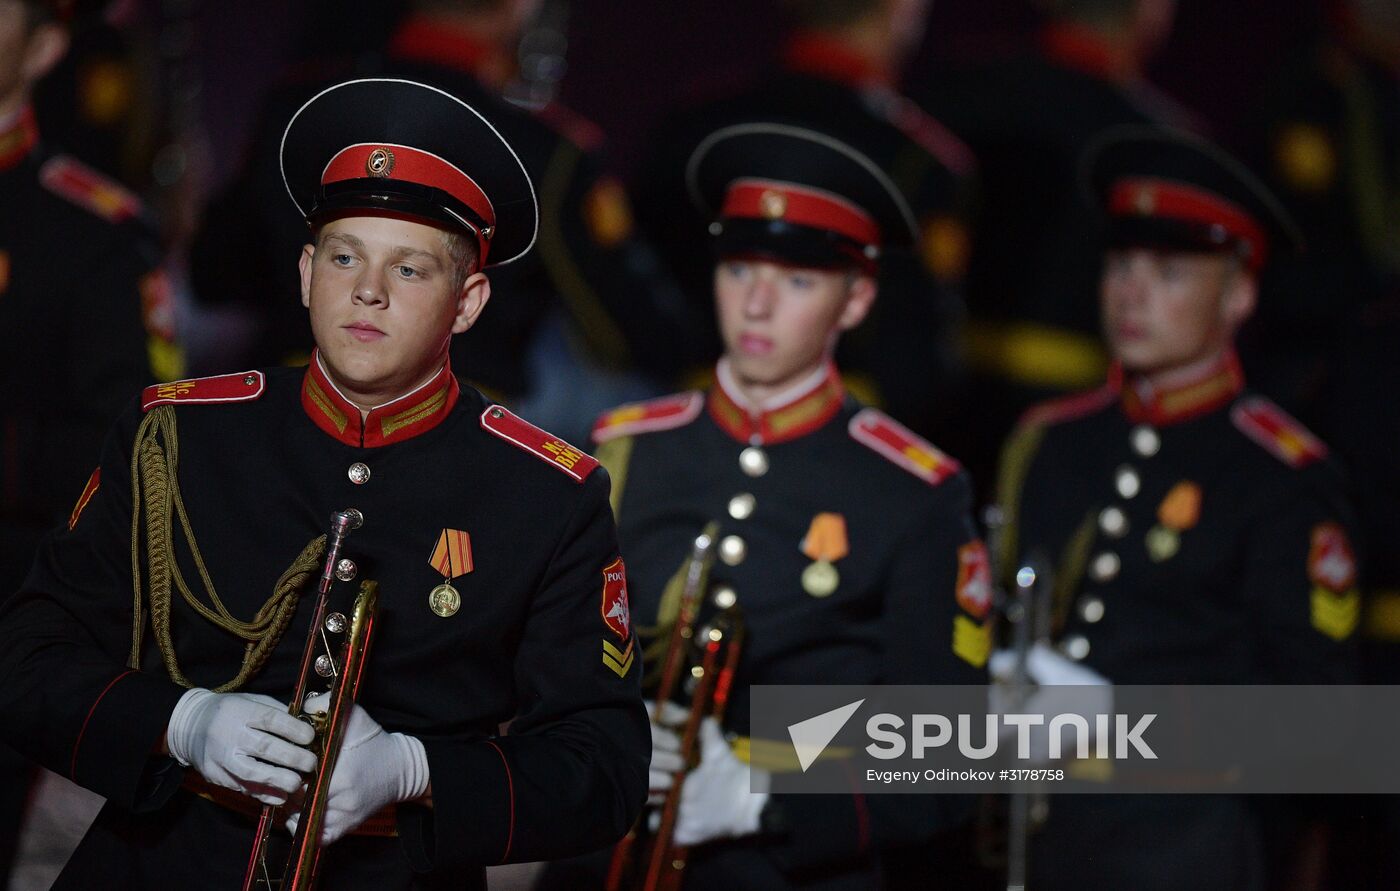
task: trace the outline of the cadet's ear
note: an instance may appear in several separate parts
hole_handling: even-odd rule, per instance
[[[872,276],[856,272],[852,277],[848,285],[848,297],[838,322],[839,330],[844,331],[850,330],[859,325],[867,316],[874,302],[878,292],[878,286]]]
[[[453,321],[452,332],[456,334],[464,333],[474,324],[489,300],[491,292],[489,280],[484,273],[476,272],[469,276],[464,282],[457,298],[457,311]]]
[[[304,307],[309,307],[311,289],[312,269],[316,247],[312,244],[305,244],[299,260],[301,299]]]
[[[1242,268],[1238,268],[1231,271],[1225,285],[1221,308],[1223,320],[1231,330],[1236,330],[1253,314],[1257,305],[1258,293],[1258,283],[1256,274]]]
[[[27,84],[35,84],[49,73],[62,59],[68,50],[70,42],[68,30],[58,24],[46,23],[33,28],[26,40],[22,51],[21,74]]]

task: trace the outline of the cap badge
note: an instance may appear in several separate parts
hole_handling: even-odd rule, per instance
[[[787,198],[779,192],[767,190],[760,195],[760,211],[766,219],[775,220],[783,218],[787,209]]]
[[[1155,212],[1156,206],[1156,202],[1155,191],[1149,187],[1143,187],[1139,189],[1134,197],[1134,208],[1140,215],[1149,216]]]
[[[379,148],[372,151],[366,159],[366,172],[370,177],[379,178],[386,178],[391,175],[395,162],[394,154],[390,150],[383,148]]]

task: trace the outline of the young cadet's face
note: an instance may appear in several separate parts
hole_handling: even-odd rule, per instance
[[[877,290],[871,277],[852,272],[796,267],[763,260],[731,258],[720,261],[715,270],[715,297],[720,328],[731,370],[750,398],[761,399],[777,393],[815,371],[825,361],[841,332],[858,325],[868,312]]]
[[[1191,253],[1143,248],[1110,250],[1105,257],[1101,281],[1101,305],[1104,331],[1112,353],[1130,371],[1148,374],[1173,370],[1213,357],[1229,346],[1237,329],[1253,311],[1256,295],[1254,276],[1243,269],[1236,258],[1218,254]]]
[[[309,308],[314,337],[330,376],[351,400],[365,409],[397,398],[435,375],[447,359],[451,336],[469,329],[489,298],[489,284],[482,273],[473,273],[458,287],[456,270],[443,231],[425,224],[384,217],[348,217],[330,221],[321,228],[317,244],[304,247],[300,265],[303,304]]]

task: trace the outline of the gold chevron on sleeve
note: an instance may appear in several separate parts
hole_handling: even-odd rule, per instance
[[[633,648],[634,636],[623,649],[619,649],[608,640],[602,640],[602,646],[603,650],[602,663],[620,677],[625,677],[634,661],[635,654]]]

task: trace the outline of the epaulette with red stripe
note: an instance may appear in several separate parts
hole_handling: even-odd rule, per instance
[[[907,471],[935,486],[957,473],[961,468],[957,461],[884,413],[872,408],[864,408],[852,418],[848,426],[851,437]]]
[[[954,176],[967,177],[975,173],[977,166],[975,155],[969,146],[942,123],[922,109],[917,103],[907,97],[881,90],[867,94],[868,101],[878,106],[886,118],[910,140],[936,159]]]
[[[45,162],[40,169],[39,180],[48,190],[110,222],[121,223],[139,216],[142,212],[142,203],[134,193],[105,175],[67,155],[58,155]]]
[[[260,398],[265,390],[265,380],[263,372],[254,370],[243,372],[157,384],[144,388],[141,401],[143,413],[159,405],[176,404],[219,404],[251,401]]]
[[[536,117],[541,120],[557,133],[572,142],[583,151],[590,152],[598,150],[605,141],[604,131],[596,124],[575,111],[554,100],[535,112]]]
[[[598,461],[570,444],[531,424],[499,405],[491,405],[483,412],[480,419],[481,426],[490,433],[532,454],[563,472],[578,482],[584,481],[592,471],[600,465]]]
[[[704,402],[703,394],[698,391],[690,391],[641,402],[628,404],[607,411],[598,418],[591,431],[591,438],[594,443],[599,444],[624,436],[673,429],[689,423],[700,415]]]
[[[1257,395],[1240,400],[1231,411],[1231,418],[1236,427],[1252,440],[1293,469],[1301,469],[1328,456],[1328,447],[1301,424],[1268,399]]]
[[[1101,387],[1094,390],[1069,395],[1037,404],[1025,411],[1018,422],[1018,427],[1043,425],[1060,423],[1086,416],[1103,408],[1115,401],[1119,395],[1112,387]]]

